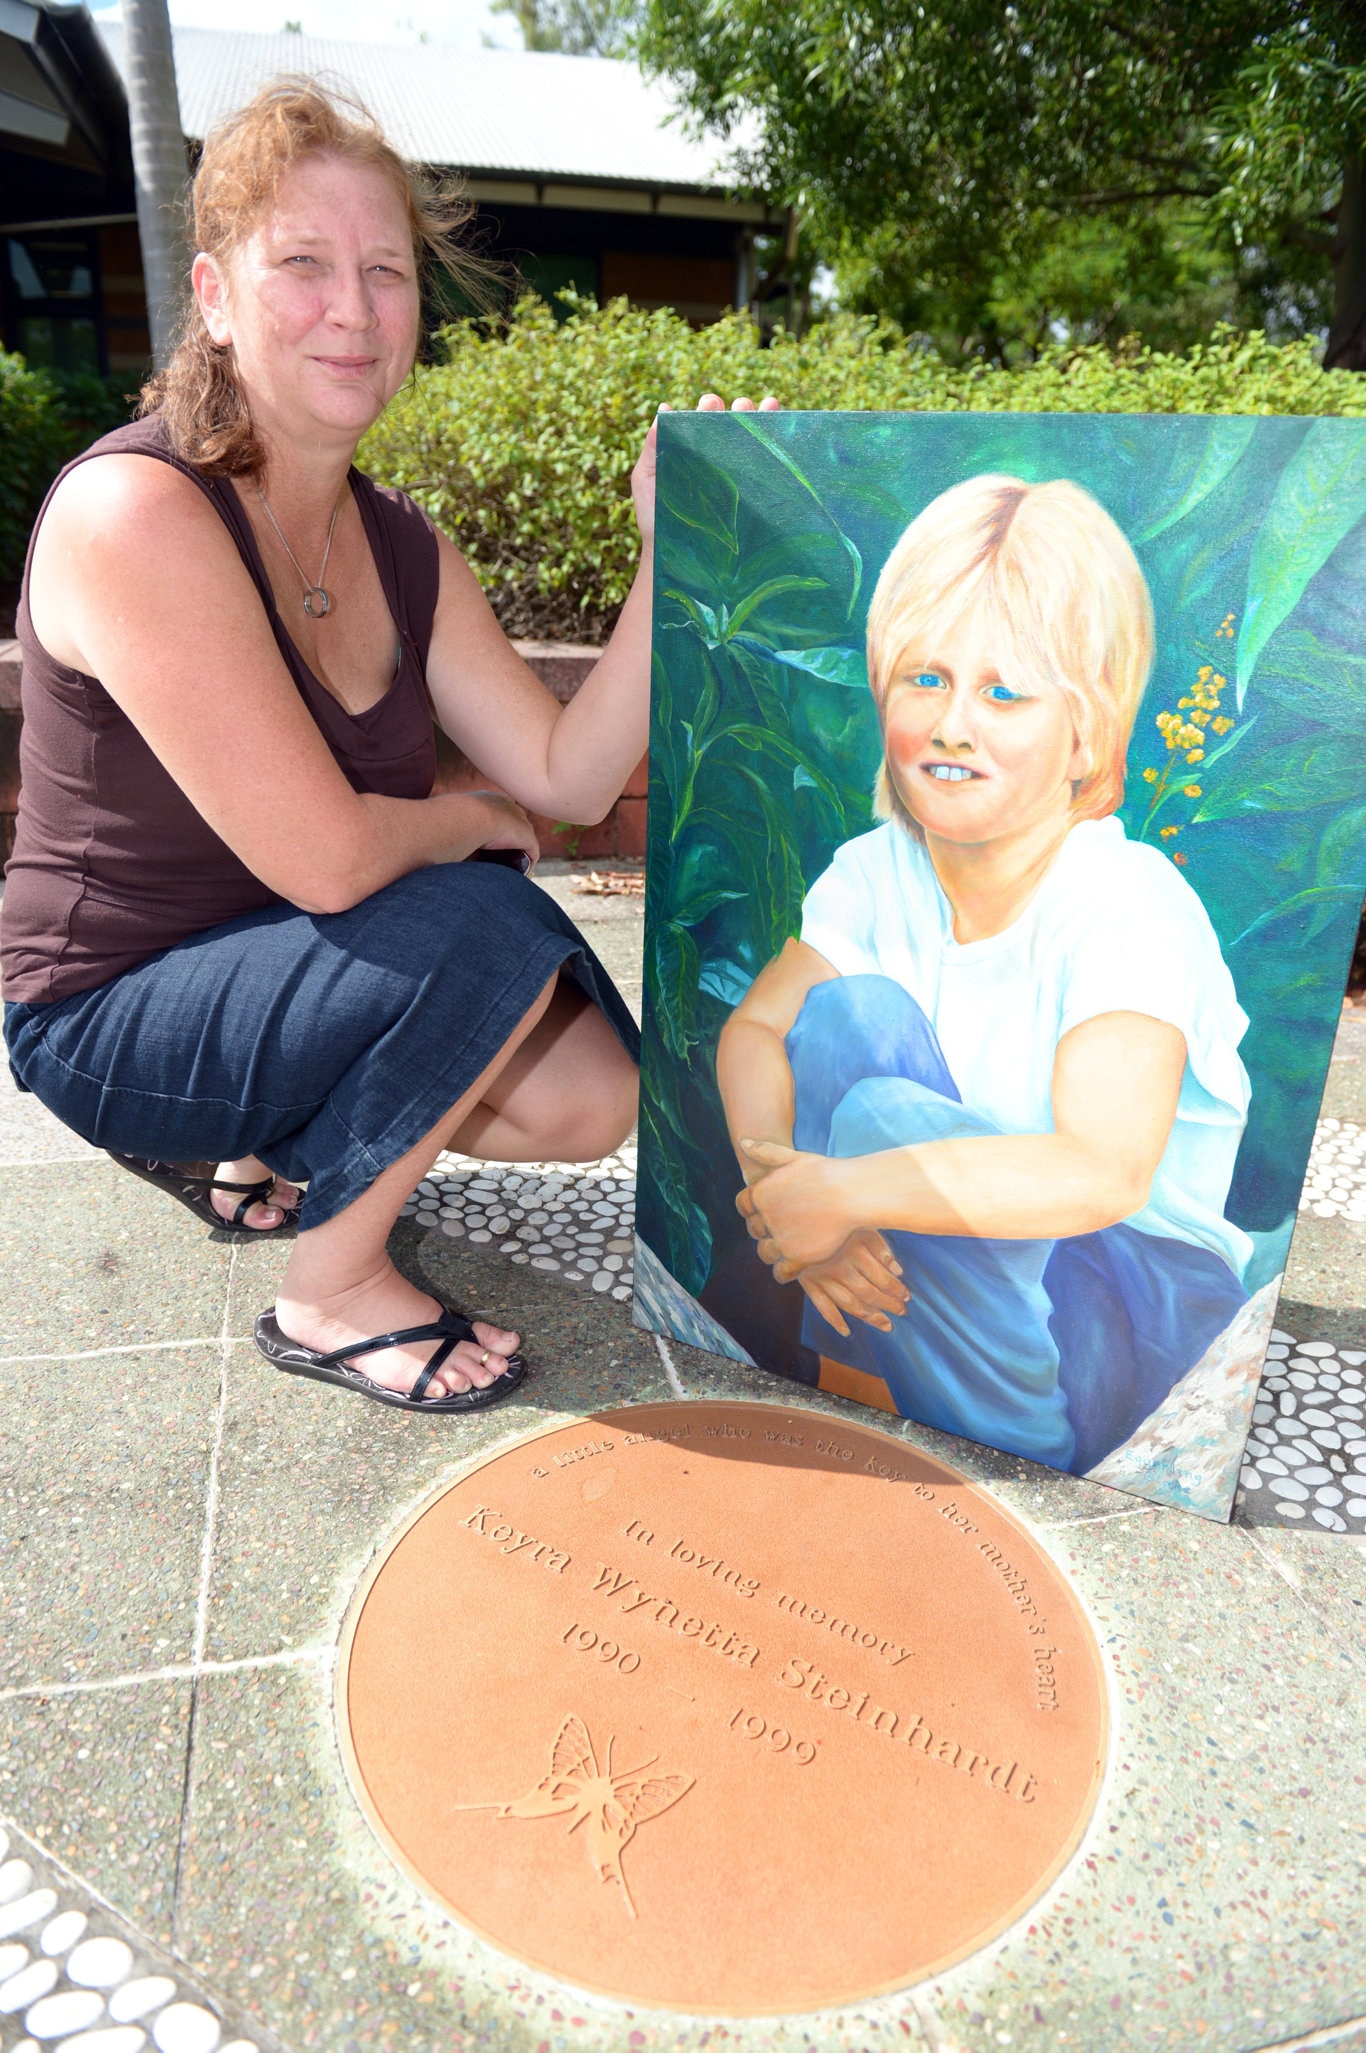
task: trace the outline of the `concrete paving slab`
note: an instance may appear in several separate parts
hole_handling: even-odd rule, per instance
[[[1054,1528],[1045,1538],[1092,1608],[1115,1685],[1111,1780],[1087,1846],[1054,1895],[1007,1944],[937,1982],[933,1999],[949,2033],[973,2053],[1008,2041],[1018,2047],[1141,2048],[1255,2049],[1366,2011],[1366,1931],[1355,1912],[1366,1871],[1366,1835],[1354,1796],[1366,1768],[1366,1736],[1359,1713],[1366,1660],[1301,1603],[1250,1535],[1166,1512],[1135,1521]]]
[[[69,1355],[85,1349],[217,1336],[221,1328],[233,1243],[217,1238],[172,1200],[104,1159],[55,1169],[49,1166],[10,1166],[0,1171],[0,1359],[46,1354]]]
[[[232,1349],[220,1462],[220,1495],[207,1618],[207,1654],[214,1659],[230,1659],[335,1639],[342,1611],[378,1539],[409,1505],[462,1463],[559,1416],[671,1395],[654,1343],[630,1324],[629,1308],[573,1291],[535,1271],[512,1270],[498,1254],[481,1254],[404,1222],[396,1229],[390,1247],[405,1274],[459,1308],[523,1330],[531,1374],[508,1403],[470,1417],[427,1418],[394,1411],[349,1392],[282,1374],[247,1346]],[[258,1274],[283,1264],[278,1248],[245,1249],[233,1280],[233,1323],[247,1332],[261,1290]]]
[[[0,1697],[0,1808],[160,1944],[173,1945],[174,1904],[191,1696],[189,1679],[150,1677],[126,1688],[52,1686],[27,1695]]]
[[[0,1494],[4,1499],[0,1688],[116,1676],[186,1661],[193,1652],[204,1521],[219,1393],[221,1349],[193,1348],[119,1354],[75,1363],[12,1364],[0,1369]]]

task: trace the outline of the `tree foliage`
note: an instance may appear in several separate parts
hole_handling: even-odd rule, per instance
[[[1360,142],[1366,89],[1362,17],[1350,0],[1138,0],[1118,9],[1083,0],[806,0],[650,0],[640,46],[645,61],[671,78],[696,118],[732,137],[738,178],[800,208],[813,242],[838,265],[847,294],[959,349],[1000,356],[1063,332],[1082,338],[1135,330],[1172,344],[1202,333],[1218,315],[1287,332],[1310,332],[1325,323],[1332,302],[1331,233],[1345,165]]]
[[[492,0],[492,12],[510,15],[518,25],[526,50],[583,55],[621,57],[627,54],[639,15],[639,0]]]

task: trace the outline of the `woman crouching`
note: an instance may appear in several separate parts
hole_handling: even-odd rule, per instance
[[[469,271],[449,233],[465,209],[428,192],[368,119],[305,84],[264,91],[208,140],[194,184],[194,301],[176,358],[144,396],[144,419],[105,438],[61,473],[36,524],[19,616],[25,722],[22,800],[3,913],[5,1033],[15,1077],[76,1131],[216,1224],[297,1235],[274,1309],[257,1320],[257,1341],[276,1365],[423,1411],[473,1410],[508,1395],[524,1374],[516,1333],[465,1320],[397,1274],[385,1242],[403,1202],[443,1148],[507,1159],[594,1159],[620,1145],[634,1121],[637,1034],[623,1001],[577,930],[521,871],[538,853],[528,811],[589,823],[604,817],[646,746],[650,601],[648,552],[608,649],[574,703],[561,710],[510,648],[461,555],[412,502],[351,468],[358,441],[412,371],[424,273],[435,260]],[[448,734],[507,794],[434,794],[433,711]],[[647,546],[653,514],[653,442],[632,474],[636,514]],[[218,1164],[198,1180],[174,1165]]]

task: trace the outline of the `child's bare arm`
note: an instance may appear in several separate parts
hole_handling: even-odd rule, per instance
[[[784,1044],[810,990],[839,974],[816,951],[793,938],[756,979],[721,1031],[717,1053],[717,1079],[731,1138],[746,1184],[768,1173],[746,1148],[746,1142],[772,1141],[791,1146],[794,1116],[793,1079]]]

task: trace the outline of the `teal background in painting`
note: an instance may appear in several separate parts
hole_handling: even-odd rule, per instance
[[[902,529],[942,489],[984,471],[1075,480],[1105,506],[1132,541],[1153,595],[1157,638],[1153,673],[1132,737],[1123,821],[1140,835],[1154,790],[1141,773],[1169,762],[1154,716],[1177,708],[1205,663],[1227,678],[1218,712],[1237,722],[1179,782],[1199,781],[1200,798],[1170,797],[1145,832],[1182,865],[1209,912],[1251,1025],[1240,1051],[1252,1077],[1251,1111],[1227,1211],[1240,1226],[1264,1234],[1287,1224],[1302,1184],[1366,878],[1366,421],[1239,417],[792,414],[662,416],[659,442],[639,1230],[677,1279],[695,1294],[741,1230],[733,1205],[738,1182],[714,1080],[718,1030],[754,975],[799,928],[802,896],[841,842],[873,825],[869,795],[881,751],[862,650],[867,606],[883,562]]]

